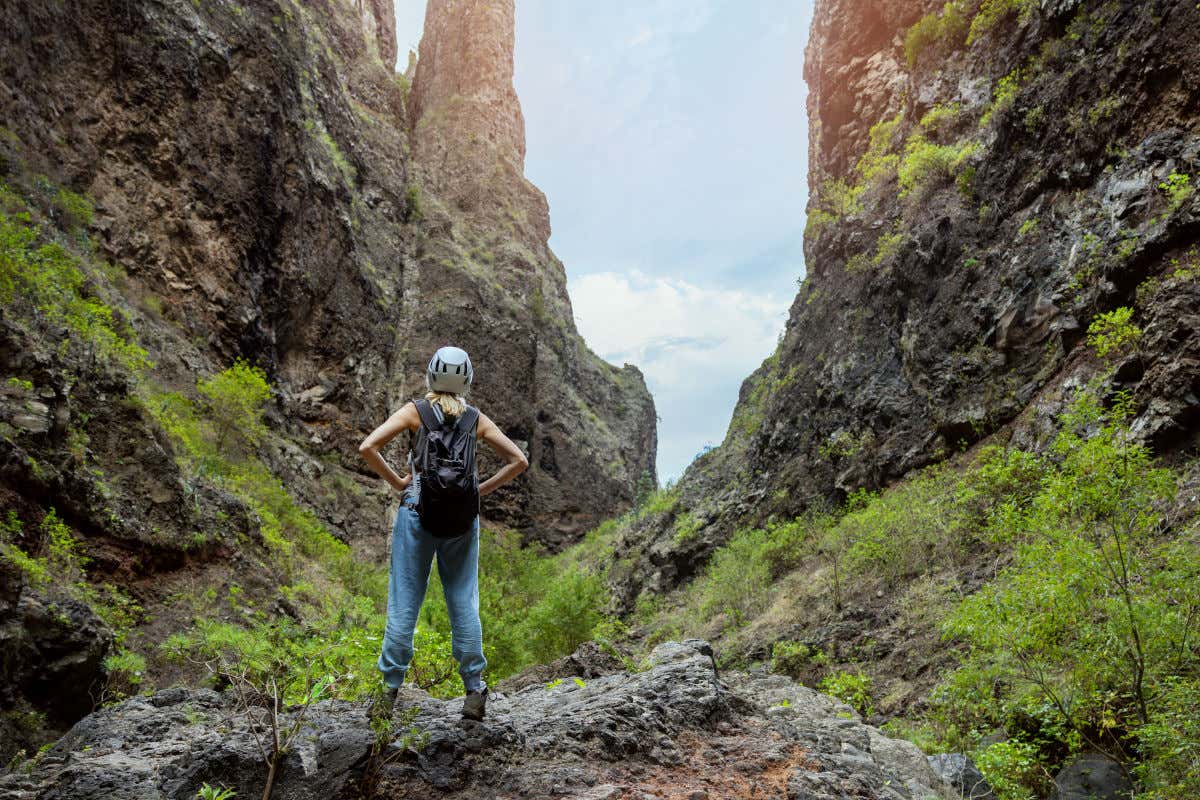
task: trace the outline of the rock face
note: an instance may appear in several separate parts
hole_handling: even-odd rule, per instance
[[[1195,444],[1200,408],[1196,282],[1200,220],[1197,52],[1200,12],[1192,3],[1042,2],[970,29],[964,27],[905,49],[906,31],[925,14],[941,12],[943,2],[823,0],[817,6],[806,61],[811,138],[809,223],[805,248],[808,276],[793,304],[780,348],[745,383],[724,444],[701,457],[680,480],[678,508],[629,531],[619,547],[650,562],[619,585],[630,605],[640,591],[663,591],[688,580],[734,529],[823,504],[839,504],[853,489],[879,487],[995,432],[1040,448],[1070,388],[1106,374],[1104,391],[1129,390],[1137,405],[1135,428],[1163,454],[1182,453]],[[1132,322],[1143,330],[1138,347],[1117,369],[1085,342],[1087,329],[1099,314],[1123,307],[1133,308]],[[681,542],[671,535],[674,517],[686,512],[702,522],[701,531]],[[967,2],[965,17],[969,25],[980,4]]]
[[[21,582],[4,570],[5,584],[4,597],[0,598],[0,648],[5,654],[0,663],[0,694],[5,708],[12,708],[20,698],[26,698],[60,724],[68,724],[92,710],[101,687],[103,657],[110,651],[112,635],[86,604],[71,599],[47,598],[30,591],[15,591]],[[19,740],[19,731],[5,735]]]
[[[459,719],[461,700],[441,701],[422,695],[396,714],[397,732],[376,746],[362,705],[326,701],[310,708],[298,746],[289,754],[273,796],[284,798],[382,797],[439,798],[496,797],[569,797],[593,800],[657,797],[720,798],[753,797],[817,800],[850,797],[879,800],[950,798],[916,746],[888,738],[861,722],[849,707],[778,676],[739,673],[715,674],[711,648],[700,640],[660,644],[639,673],[616,673],[578,683],[568,680],[553,686],[532,685],[513,694],[494,696],[482,724]],[[215,692],[175,689],[133,699],[85,718],[32,768],[0,779],[0,798],[7,800],[144,800],[193,797],[204,782],[237,788],[239,798],[260,795],[266,775],[244,717]]]
[[[422,267],[410,287],[411,313],[404,337],[432,343],[469,330],[481,363],[481,387],[490,406],[502,411],[515,437],[527,442],[532,468],[494,512],[503,518],[535,526],[544,542],[556,546],[572,540],[616,508],[630,503],[638,486],[653,485],[656,434],[654,408],[636,368],[615,369],[590,353],[576,332],[563,266],[549,249],[549,210],[544,195],[524,178],[524,121],[513,86],[514,0],[437,0],[429,3],[411,97],[410,119],[415,175],[446,206],[430,209],[429,228],[447,230],[448,235],[419,242],[417,256]],[[424,367],[418,356],[412,368]]]
[[[512,83],[513,5],[433,0],[415,83],[394,72],[396,41],[392,0],[85,2],[66,5],[0,1],[5,24],[0,35],[0,211],[17,215],[25,202],[42,209],[46,235],[103,267],[88,271],[82,290],[111,308],[116,325],[146,350],[153,366],[144,376],[66,346],[72,334],[4,306],[0,324],[0,504],[28,534],[16,543],[33,553],[36,526],[52,507],[84,545],[93,579],[119,584],[153,617],[169,595],[232,582],[269,600],[279,582],[242,543],[259,540],[259,521],[239,500],[177,466],[171,438],[143,408],[138,387],[195,395],[196,381],[244,359],[265,369],[275,390],[267,412],[271,433],[257,454],[294,498],[366,559],[380,557],[391,499],[355,452],[358,441],[405,401],[424,392],[424,366],[436,347],[454,342],[472,353],[478,377],[471,398],[530,453],[531,468],[520,480],[485,500],[484,516],[521,530],[527,538],[556,548],[631,504],[640,488],[655,481],[655,408],[636,367],[612,368],[589,351],[573,324],[562,266],[548,249],[548,204],[523,175],[524,129]],[[399,441],[386,455],[399,467],[406,443]]]
[[[643,475],[654,478],[654,410],[637,369],[614,370],[591,353],[574,330],[562,266],[548,249],[548,211],[544,197],[523,178],[524,128],[512,82],[513,4],[430,3],[422,57],[411,92],[394,72],[395,34],[391,0],[336,0],[313,7],[259,3],[201,9],[182,0],[161,5],[91,3],[69,11],[18,3],[6,9],[3,117],[17,157],[45,167],[96,202],[95,232],[104,255],[130,272],[126,298],[163,310],[135,321],[163,373],[167,382],[244,357],[265,366],[279,389],[281,413],[311,455],[360,470],[353,445],[401,402],[423,390],[423,368],[435,347],[452,340],[474,354],[479,380],[472,398],[531,451],[530,480],[498,495],[489,512],[550,544],[569,539],[630,502]],[[464,174],[486,198],[487,212],[474,214],[462,195]]]

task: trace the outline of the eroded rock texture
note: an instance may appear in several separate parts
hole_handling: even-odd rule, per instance
[[[445,798],[576,798],[594,800],[625,798],[779,798],[817,800],[851,797],[866,800],[930,800],[951,797],[916,746],[886,737],[863,723],[849,707],[777,675],[714,672],[710,646],[699,640],[663,643],[653,651],[641,673],[617,672],[578,683],[568,679],[550,687],[538,684],[491,699],[487,720],[477,724],[459,719],[461,700],[440,701],[411,690],[406,709],[396,713],[398,731],[375,748],[362,705],[325,701],[309,710],[298,746],[288,756],[274,796],[290,798],[372,797]],[[0,796],[6,800],[145,800],[192,797],[203,782],[226,784],[247,797],[260,795],[266,774],[243,715],[211,691],[167,690],[146,698],[140,697],[85,718],[28,773],[0,778]]]
[[[811,138],[809,227],[805,247],[808,276],[794,302],[780,347],[745,383],[724,445],[700,457],[679,482],[681,501],[672,512],[644,519],[617,544],[638,565],[617,582],[628,608],[641,591],[661,592],[688,581],[736,527],[843,500],[851,490],[882,486],[995,432],[1024,446],[1043,447],[1071,390],[1107,374],[1102,393],[1127,388],[1137,404],[1135,427],[1164,456],[1194,454],[1200,411],[1196,282],[1200,233],[1200,191],[1173,195],[1162,186],[1171,176],[1200,174],[1198,51],[1200,9],[1183,2],[1042,2],[996,17],[994,25],[933,41],[905,52],[905,33],[922,15],[941,11],[942,2],[827,0],[818,3],[806,60]],[[1088,326],[1100,313],[1132,307],[1133,323],[1144,329],[1138,351],[1116,366],[1085,343]],[[701,523],[695,536],[674,537],[673,522],[687,512]],[[980,4],[967,2],[965,17],[969,24]]]

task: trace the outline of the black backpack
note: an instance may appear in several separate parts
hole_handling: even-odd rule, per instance
[[[476,434],[479,411],[468,404],[464,413],[456,419],[440,420],[428,400],[414,400],[422,424],[416,435],[414,469],[420,475],[420,489],[416,508],[423,527],[434,536],[447,538],[461,535],[469,531],[479,512],[478,479],[475,466]]]

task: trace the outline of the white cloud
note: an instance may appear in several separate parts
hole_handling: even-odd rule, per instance
[[[654,37],[654,32],[649,26],[642,25],[638,29],[626,42],[626,47],[636,47],[647,43]]]
[[[682,280],[647,275],[637,270],[627,273],[607,272],[584,275],[572,280],[569,287],[578,327],[591,348],[612,364],[633,363],[643,370],[661,419],[659,427],[659,470],[662,480],[677,477],[705,444],[717,444],[723,438],[741,383],[775,347],[791,297],[773,293],[766,294],[705,287]]]

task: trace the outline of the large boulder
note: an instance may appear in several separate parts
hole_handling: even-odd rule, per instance
[[[961,753],[945,753],[929,756],[928,760],[931,767],[941,780],[944,787],[951,790],[952,796],[964,800],[996,800],[995,794],[978,768],[970,757]]]
[[[1051,800],[1129,800],[1133,793],[1133,787],[1127,772],[1119,763],[1107,756],[1097,753],[1083,753],[1072,758],[1055,777],[1055,789]]]
[[[12,572],[0,570],[8,588],[0,592],[0,711],[12,712],[23,718],[29,712],[39,715],[52,728],[62,730],[94,708],[103,684],[103,662],[112,645],[112,633],[86,604],[67,598],[55,599],[33,592],[19,582],[8,583]],[[18,750],[37,744],[37,731],[25,726],[5,726],[0,754],[6,762]]]
[[[510,694],[496,693],[481,724],[460,719],[461,699],[441,700],[414,690],[396,711],[394,735],[377,748],[363,705],[330,700],[307,710],[295,748],[285,757],[274,797],[293,799],[355,797],[385,798],[572,797],[576,798],[661,797],[719,798],[753,796],[820,799],[848,797],[909,800],[952,798],[916,746],[887,737],[864,723],[851,708],[775,674],[715,671],[712,649],[701,640],[662,643],[638,671],[528,686]],[[204,783],[234,787],[242,798],[262,794],[266,770],[244,709],[216,692],[174,689],[130,700],[87,717],[31,768],[0,779],[1,800],[185,800]],[[298,708],[284,713],[285,725],[297,721]]]

